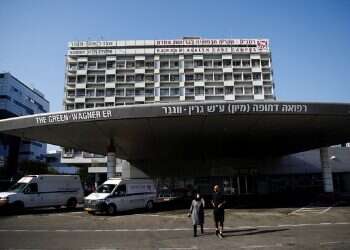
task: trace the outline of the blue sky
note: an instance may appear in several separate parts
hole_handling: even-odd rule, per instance
[[[98,0],[94,1],[66,0],[55,1],[47,0],[1,0],[0,5],[0,71],[9,71],[22,81],[31,85],[43,92],[51,104],[51,111],[62,111],[65,57],[68,41],[79,40],[167,39],[174,39],[189,35],[207,38],[270,38],[271,44],[276,92],[278,100],[299,101],[350,102],[350,78],[347,74],[350,70],[350,0],[288,1],[257,0],[243,1],[193,1],[189,0],[169,1],[136,1]]]

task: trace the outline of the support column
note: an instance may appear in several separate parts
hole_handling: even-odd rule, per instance
[[[115,177],[116,173],[116,156],[114,144],[113,140],[111,138],[110,144],[107,149],[107,179]]]
[[[323,188],[324,192],[329,193],[334,192],[333,182],[332,175],[332,170],[329,163],[329,158],[328,147],[322,147],[324,148],[320,148],[320,157],[322,170],[323,180]]]

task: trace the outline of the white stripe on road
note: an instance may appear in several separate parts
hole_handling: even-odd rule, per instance
[[[283,245],[279,243],[278,243],[274,245],[253,245],[243,246],[239,248],[245,249],[249,249],[262,248],[270,248],[268,249],[278,247],[283,247]]]
[[[43,229],[0,229],[0,232],[33,232],[37,233],[44,232],[61,232],[65,233],[69,232],[156,232],[179,231],[191,231],[194,229],[192,228],[137,228],[135,229],[57,229],[53,230]],[[277,228],[286,227],[284,228],[293,227],[298,227],[321,226],[326,226],[333,225],[331,226],[340,225],[350,225],[350,222],[322,222],[324,223],[310,224],[291,224],[269,225],[247,226],[229,227],[225,227],[226,230],[239,230],[246,229],[269,228]],[[215,230],[215,228],[210,228],[206,227],[205,230]]]

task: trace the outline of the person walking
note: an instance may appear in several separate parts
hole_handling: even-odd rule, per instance
[[[204,221],[204,210],[205,202],[204,200],[199,193],[197,193],[191,204],[190,210],[187,216],[192,218],[193,228],[193,236],[196,237],[197,235],[197,225],[200,225],[202,235],[204,232],[204,227],[203,229]]]
[[[224,204],[226,203],[218,185],[215,185],[213,190],[214,192],[212,197],[212,201],[214,220],[216,230],[216,234],[219,238],[223,238],[224,218]],[[220,224],[220,228],[219,230],[219,226]]]

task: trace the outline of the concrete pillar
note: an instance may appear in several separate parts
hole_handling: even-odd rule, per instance
[[[107,179],[115,177],[116,173],[116,156],[115,149],[114,145],[113,140],[111,140],[107,150]]]
[[[320,157],[322,170],[323,178],[323,188],[326,193],[334,192],[333,182],[332,175],[332,171],[329,162],[329,155],[327,146],[322,148],[320,148]]]

